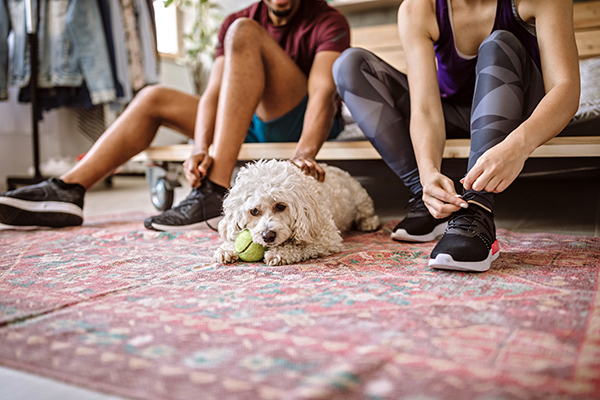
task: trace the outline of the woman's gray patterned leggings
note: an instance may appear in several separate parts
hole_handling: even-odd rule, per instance
[[[480,46],[478,55],[474,96],[471,107],[458,105],[442,98],[442,103],[446,127],[447,138],[468,138],[470,132],[471,148],[468,165],[469,170],[484,152],[500,142],[530,115],[545,93],[542,75],[520,41],[510,32],[499,30],[492,33]],[[412,193],[418,195],[422,190],[409,132],[410,105],[407,77],[373,54],[361,48],[350,48],[343,52],[333,66],[333,74],[338,91],[358,125],[389,166],[402,180]],[[493,209],[494,193],[472,192],[478,201]]]

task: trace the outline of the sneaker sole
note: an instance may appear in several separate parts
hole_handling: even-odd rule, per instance
[[[423,235],[415,235],[409,234],[405,229],[399,229],[391,233],[391,238],[398,241],[415,242],[427,242],[435,240],[438,236],[442,235],[448,226],[448,222],[446,221],[436,226],[430,233]]]
[[[0,228],[4,229],[50,227],[80,226],[83,221],[83,210],[75,204],[62,202],[44,202],[30,201],[6,197],[0,197]]]
[[[429,260],[429,267],[436,269],[451,270],[474,272],[485,272],[491,267],[491,263],[499,257],[499,246],[497,241],[495,241],[486,259],[481,261],[455,261],[451,255],[445,253],[441,253],[436,256],[436,258]]]
[[[32,230],[47,229],[51,229],[51,227],[43,226],[38,226],[30,225],[26,226],[10,225],[0,223],[0,231],[3,230],[16,230],[27,231]]]
[[[205,221],[188,225],[179,225],[175,226],[171,225],[164,225],[156,223],[155,222],[151,223],[152,229],[159,231],[166,231],[170,232],[177,231],[187,231],[191,230],[212,229],[216,230],[218,224],[223,217],[224,216],[218,216]]]

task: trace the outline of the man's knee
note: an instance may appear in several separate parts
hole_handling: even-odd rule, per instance
[[[130,106],[131,107],[143,112],[149,116],[160,116],[164,107],[168,107],[175,103],[176,104],[176,98],[181,92],[165,85],[149,85],[140,90],[134,98]]]
[[[154,104],[160,101],[170,89],[163,85],[150,85],[141,89],[134,98],[133,103],[143,103],[146,105]]]
[[[244,50],[248,48],[248,46],[259,44],[266,33],[266,31],[255,21],[249,18],[237,18],[231,25],[227,31],[224,42],[225,52],[240,50]]]

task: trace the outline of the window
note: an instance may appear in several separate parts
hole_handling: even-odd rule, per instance
[[[181,44],[180,19],[178,9],[173,5],[165,8],[163,0],[155,0],[153,3],[155,14],[157,34],[157,45],[159,53],[165,55],[180,56]]]

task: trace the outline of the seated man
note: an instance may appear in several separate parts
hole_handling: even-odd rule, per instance
[[[292,162],[304,171],[322,181],[325,175],[314,159],[325,140],[336,136],[343,129],[338,98],[331,71],[333,63],[342,51],[349,47],[349,25],[341,14],[321,0],[264,0],[227,17],[221,28],[214,64],[205,93],[200,98],[163,86],[148,87],[141,91],[125,111],[94,145],[81,162],[58,179],[52,178],[37,185],[17,189],[0,196],[0,227],[59,227],[81,225],[84,192],[112,171],[149,146],[160,126],[172,128],[194,139],[192,155],[183,163],[185,176],[193,188],[189,196],[173,209],[145,220],[144,224],[148,229],[163,230],[193,229],[221,214],[222,200],[228,188],[240,148],[244,141],[267,142],[298,142]]]

